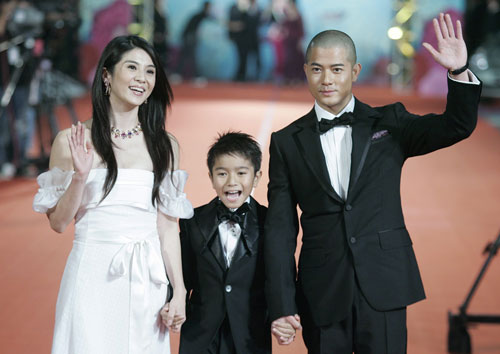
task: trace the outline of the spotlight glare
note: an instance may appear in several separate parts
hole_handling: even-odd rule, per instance
[[[394,63],[389,63],[387,67],[387,72],[391,75],[393,76],[398,74],[400,72],[400,68],[398,64]]]
[[[404,56],[409,58],[414,56],[415,52],[414,48],[413,47],[410,43],[406,42],[404,42],[399,44],[398,45],[399,49]]]
[[[405,6],[399,10],[395,17],[397,22],[401,24],[405,23],[406,22],[410,19],[414,12],[414,10],[413,6],[409,5],[407,5]]]
[[[403,31],[400,27],[396,26],[389,28],[388,32],[387,33],[388,37],[393,40],[398,40],[402,38],[403,36]]]
[[[141,33],[142,29],[143,26],[139,23],[130,23],[128,26],[128,31],[129,33],[137,35]]]
[[[478,62],[477,60],[477,65],[479,69],[483,70],[487,70],[489,68],[488,61],[485,56],[481,58],[479,58]]]

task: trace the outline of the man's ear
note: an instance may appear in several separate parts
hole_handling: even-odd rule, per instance
[[[359,75],[361,71],[362,67],[360,63],[355,63],[357,64],[354,64],[352,69],[353,75],[353,82],[357,81]]]

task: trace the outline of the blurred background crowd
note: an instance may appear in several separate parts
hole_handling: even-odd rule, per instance
[[[101,50],[115,36],[129,33],[141,35],[152,42],[159,53],[172,83],[203,87],[213,81],[229,81],[238,84],[251,83],[303,86],[305,79],[302,68],[305,46],[316,33],[332,28],[344,31],[354,39],[363,70],[359,79],[363,84],[392,86],[394,90],[405,90],[428,96],[446,95],[446,74],[420,45],[424,40],[433,44],[432,19],[440,12],[446,12],[462,22],[469,53],[470,67],[484,83],[484,97],[496,101],[500,96],[500,0],[385,0],[381,1],[251,0],[35,0],[1,0],[0,25],[0,178],[6,179],[18,175],[32,175],[47,167],[47,156],[42,145],[38,148],[36,158],[29,154],[34,141],[42,141],[44,131],[50,141],[59,129],[54,107],[64,105],[73,121],[90,117],[77,117],[72,100],[87,94]],[[50,128],[40,129],[43,124]]]

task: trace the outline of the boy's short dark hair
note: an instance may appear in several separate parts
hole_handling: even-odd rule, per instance
[[[214,144],[211,145],[207,155],[207,164],[211,175],[212,169],[215,163],[216,158],[222,155],[239,155],[251,161],[255,173],[260,170],[262,158],[262,153],[259,145],[252,136],[244,133],[231,131],[220,134]]]

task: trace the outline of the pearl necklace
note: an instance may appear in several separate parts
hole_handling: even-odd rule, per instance
[[[120,137],[123,139],[128,138],[126,137],[131,138],[135,135],[139,135],[139,134],[142,130],[140,122],[133,128],[133,129],[125,131],[121,131],[120,129],[116,128],[113,125],[111,128],[111,132],[114,136],[114,138],[118,138]]]

